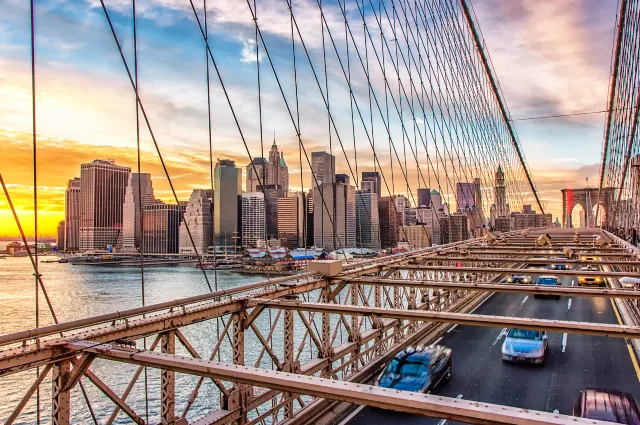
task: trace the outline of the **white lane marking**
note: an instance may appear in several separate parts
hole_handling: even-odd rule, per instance
[[[448,333],[449,333],[455,329],[458,325],[459,324],[456,324],[450,328],[447,332]]]
[[[570,309],[572,304],[572,300],[573,299],[569,298],[568,303],[568,309]]]
[[[521,305],[522,305],[527,301],[528,297],[528,295],[522,300]]]
[[[442,420],[438,422],[438,425],[444,425],[448,422],[447,421],[446,419],[440,419]],[[462,399],[463,395],[462,394],[458,394],[456,398],[458,399]]]
[[[568,335],[566,334],[568,333],[564,333],[563,335],[562,342],[562,352],[564,353],[566,349]]]
[[[508,328],[503,328],[499,335],[497,337],[493,344],[494,345],[496,345],[505,333],[506,333],[507,329]]]
[[[361,406],[360,406],[356,409],[342,421],[338,424],[341,425],[345,425],[354,417],[365,407],[367,406],[363,405]]]
[[[571,284],[572,288],[574,286],[575,282],[574,278],[573,280],[572,278]]]
[[[435,345],[438,344],[443,338],[444,337],[440,337],[431,344]]]

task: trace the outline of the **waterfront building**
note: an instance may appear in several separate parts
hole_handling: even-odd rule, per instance
[[[314,244],[314,202],[313,189],[309,189],[309,190],[305,197],[305,210],[306,214],[305,235],[305,245],[308,247],[312,247]]]
[[[142,248],[144,253],[170,254],[179,253],[180,241],[180,235],[179,230],[183,215],[185,211],[185,207],[180,205],[171,204],[167,204],[161,201],[156,201],[153,203],[143,205],[143,226]],[[206,251],[199,251],[199,253],[207,252]]]
[[[430,229],[423,225],[409,225],[407,226],[400,226],[399,231],[400,236],[401,240],[408,242],[410,249],[417,249],[426,248],[431,246],[431,235]]]
[[[379,228],[378,203],[378,195],[374,192],[366,192],[358,191],[356,194],[355,208],[356,212],[356,246],[360,248],[367,248],[375,250],[379,250],[381,247]]]
[[[123,221],[122,216],[124,201],[130,168],[116,165],[114,160],[95,160],[90,163],[81,165],[80,213],[79,246],[80,251],[112,250],[121,235]]]
[[[80,212],[80,201],[81,179],[77,177],[68,181],[67,188],[65,192],[65,232],[64,245],[59,247],[60,250],[69,251],[75,251],[79,250]]]
[[[336,183],[323,183],[314,189],[314,245],[329,250],[334,250],[342,248],[355,247],[356,227],[355,198],[355,188],[349,184],[349,178],[345,175],[336,175],[333,179]]]
[[[57,230],[57,242],[56,240],[58,252],[59,251],[63,251],[64,250],[65,242],[65,221],[63,220],[58,223]]]
[[[208,248],[213,242],[213,219],[212,215],[213,207],[213,198],[211,189],[194,189],[191,194],[189,199],[184,208],[183,220],[179,227],[179,252],[191,254],[208,252]],[[189,236],[189,231],[193,240],[193,244]]]
[[[150,173],[130,173],[127,186],[123,208],[122,248],[120,252],[136,252],[140,247],[142,243],[142,236],[143,222],[141,217],[141,213],[145,205],[154,204],[155,200]]]
[[[285,197],[289,190],[289,176],[288,167],[284,159],[283,152],[279,152],[274,138],[273,144],[269,153],[269,160],[262,157],[256,157],[246,168],[246,192],[253,192],[259,191],[259,185],[276,185],[280,186]]]
[[[381,248],[395,248],[397,244],[398,240],[397,236],[398,232],[398,221],[396,212],[394,206],[394,199],[390,196],[379,198],[378,204],[379,224],[380,228]]]
[[[381,176],[379,172],[375,171],[362,171],[361,190],[363,191],[368,190],[373,193],[377,193],[378,199],[381,197]]]
[[[263,192],[249,192],[241,194],[241,234],[242,246],[245,248],[253,248],[266,241],[265,212],[265,196]]]
[[[266,220],[266,235],[268,239],[278,239],[278,218],[279,214],[278,207],[278,199],[286,196],[286,194],[281,186],[276,184],[270,184],[263,186],[258,186],[256,192],[262,192],[265,196]]]
[[[278,213],[277,218],[279,238],[285,248],[294,249],[305,244],[303,238],[305,234],[304,225],[305,227],[305,194],[302,192],[294,192],[287,197],[281,197],[277,199],[277,207]]]
[[[214,202],[215,206],[214,213],[214,225],[216,245],[221,247],[234,245],[233,241],[238,232],[238,219],[239,215],[238,206],[238,197],[242,191],[242,170],[235,167],[235,161],[228,159],[219,159],[216,164],[214,171]]]

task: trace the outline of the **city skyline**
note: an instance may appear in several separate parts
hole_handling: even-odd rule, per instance
[[[60,168],[71,168],[95,158],[111,158],[135,170],[135,129],[133,97],[111,43],[105,43],[105,34],[79,22],[103,23],[94,4],[82,3],[72,11],[52,1],[45,0],[36,7],[36,18],[42,39],[64,36],[57,42],[37,41],[39,78],[38,85],[39,226],[42,234],[53,235],[64,211],[59,194],[64,192],[68,176],[61,177]],[[552,1],[540,1],[533,5],[518,1],[478,0],[473,3],[513,119],[603,109],[607,90],[611,41],[615,24],[615,4],[593,1],[569,2],[561,7]],[[172,3],[153,1],[141,12],[140,40],[145,44],[141,51],[142,90],[161,148],[181,200],[186,200],[192,188],[206,186],[209,176],[206,128],[206,97],[199,70],[204,67],[200,41],[196,36],[182,40],[174,36],[191,28],[187,10]],[[2,0],[6,18],[0,19],[0,28],[8,41],[0,47],[0,76],[9,83],[0,88],[0,92],[6,100],[0,114],[0,141],[4,148],[3,172],[26,232],[32,234],[33,222],[31,178],[29,76],[28,9],[26,4],[12,0]],[[597,183],[604,115],[589,115],[538,121],[515,121],[522,145],[543,202],[554,216],[562,214],[560,189],[582,187],[586,177]],[[237,16],[224,4],[213,4],[210,12],[212,19],[211,29],[221,53],[220,64],[235,101],[244,105],[243,116],[256,116],[254,81],[255,63],[250,20],[240,12]],[[274,129],[291,172],[291,190],[301,190],[296,136],[276,99],[264,95],[265,149]],[[243,166],[249,162],[233,126],[218,122],[214,130],[213,156],[233,159]],[[142,132],[142,172],[151,172],[156,180],[159,199],[170,200],[169,189],[148,135]],[[316,102],[303,119],[305,142],[315,148],[329,146],[325,122],[317,119],[323,108]],[[357,135],[361,169],[389,168],[390,157],[379,154],[380,164],[374,164],[364,134]],[[285,41],[288,22],[263,28],[268,42],[279,46]],[[5,200],[0,198],[0,234],[17,234]],[[249,127],[247,139],[252,157],[260,157],[260,135],[255,123],[242,122]],[[125,26],[130,15],[119,1],[110,10],[117,24]],[[282,3],[265,10],[265,23],[283,10]],[[418,177],[414,166],[408,176],[413,192],[418,188]],[[310,47],[317,55],[318,39],[303,30]],[[214,109],[223,110],[219,88],[214,88]],[[309,170],[303,159],[303,180],[306,189],[311,183]],[[273,93],[274,85],[265,71],[264,93]],[[336,168],[346,169],[345,159],[337,155]],[[332,103],[344,107],[344,99],[332,98]],[[347,146],[346,152],[351,159],[356,151]],[[181,60],[170,63],[166,59],[177,55]],[[300,6],[312,9],[313,3],[301,2]],[[176,80],[162,90],[169,77]],[[157,50],[160,40],[164,49]]]

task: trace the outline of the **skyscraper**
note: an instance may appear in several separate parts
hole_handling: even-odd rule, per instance
[[[65,194],[65,231],[64,246],[61,247],[62,250],[75,251],[79,249],[80,210],[80,201],[81,179],[76,177],[76,178],[69,180]]]
[[[241,194],[241,216],[242,238],[242,247],[249,248],[258,246],[258,241],[266,241],[265,214],[265,197],[263,192],[250,192]]]
[[[325,183],[335,183],[335,156],[332,155],[326,152],[312,152],[312,172],[314,177],[312,180],[312,187]]]
[[[417,211],[417,224],[422,225],[430,229],[431,235],[430,243],[437,245],[441,244],[440,226],[438,217],[442,214],[433,208],[429,207],[420,207]]]
[[[379,198],[378,206],[381,241],[382,248],[390,248],[395,247],[397,243],[398,221],[396,211],[394,207],[394,199],[390,196]]]
[[[237,237],[238,225],[238,195],[242,192],[241,185],[242,173],[241,169],[236,168],[234,160],[224,159],[219,159],[214,170],[214,202],[215,206],[214,217],[214,229],[216,233],[216,244],[219,246],[233,246],[234,237]]]
[[[285,197],[289,190],[289,178],[288,167],[284,159],[283,153],[279,151],[274,138],[273,144],[269,153],[269,161],[261,157],[256,157],[246,168],[246,188],[247,192],[253,192],[258,191],[258,185],[279,185],[282,189]]]
[[[437,212],[438,211],[444,207],[442,200],[442,195],[435,189],[430,192],[430,199],[432,208]]]
[[[256,192],[261,192],[265,194],[266,224],[266,235],[268,239],[278,239],[278,199],[287,195],[286,194],[281,186],[276,184],[269,184],[264,186],[258,186]]]
[[[280,197],[277,201],[278,213],[277,217],[279,237],[285,247],[293,249],[304,245],[303,237],[304,233],[305,218],[304,199],[305,197],[303,192],[292,192],[289,197]]]
[[[403,195],[397,195],[393,196],[396,208],[396,211],[399,217],[399,221],[398,225],[405,225],[406,222],[405,209],[411,206],[408,198]]]
[[[365,191],[365,182],[370,182],[374,185],[370,192],[377,193],[379,199],[381,195],[381,177],[379,172],[375,171],[362,171],[361,189]],[[371,186],[367,186],[368,189]]]
[[[468,219],[465,213],[457,212],[447,216],[443,216],[439,218],[441,237],[441,244],[447,244],[466,240],[469,238],[468,225]]]
[[[213,242],[212,193],[210,189],[194,189],[191,194],[189,200],[186,205],[182,222],[179,227],[179,253],[195,253],[196,251],[201,254],[207,252],[209,247]],[[189,232],[193,240],[193,245],[189,236]]]
[[[340,176],[338,183],[323,183],[318,187],[314,188],[314,245],[331,250],[355,246],[356,226],[355,201],[355,187],[343,182],[348,181]]]
[[[357,191],[356,196],[355,204],[356,214],[356,246],[361,248],[380,249],[379,219],[378,212],[378,197],[377,193]]]
[[[62,251],[64,250],[65,242],[65,221],[63,220],[58,223],[57,230],[57,241],[56,239],[57,247],[58,251]]]
[[[130,173],[127,186],[123,208],[122,252],[129,252],[135,251],[141,246],[142,240],[142,227],[141,210],[146,205],[154,204],[155,200],[150,173]]]
[[[507,216],[509,212],[508,209],[506,194],[505,178],[501,166],[499,166],[495,174],[494,198],[494,202],[496,206],[496,216],[499,217],[503,216]]]
[[[144,235],[142,245],[144,253],[178,253],[180,240],[179,233],[179,229],[185,207],[173,204],[166,204],[160,200],[153,203],[146,203],[143,207],[143,221]]]
[[[476,205],[475,201],[476,197],[476,189],[474,183],[464,182],[458,182],[456,185],[456,197],[457,207],[458,211],[463,211],[470,210]]]
[[[123,222],[122,218],[123,206],[130,168],[116,165],[114,160],[95,160],[90,163],[81,165],[80,214],[79,245],[80,251],[95,250],[106,250],[116,245],[121,232]]]
[[[419,188],[418,190],[417,188],[418,207],[429,207],[431,204],[431,194],[430,189],[426,188]]]

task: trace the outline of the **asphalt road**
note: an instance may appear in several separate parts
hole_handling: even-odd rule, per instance
[[[562,414],[571,414],[572,407],[582,389],[593,386],[621,390],[632,394],[640,402],[640,377],[634,366],[625,342],[621,339],[579,335],[549,334],[549,348],[544,366],[514,364],[501,361],[501,330],[496,328],[465,326],[455,326],[447,332],[439,343],[453,349],[453,371],[451,381],[434,392],[441,395],[550,412],[557,410]],[[618,324],[618,320],[610,300],[606,298],[562,297],[558,300],[536,298],[524,295],[495,293],[473,312],[480,314]],[[455,422],[364,407],[344,423],[351,425],[410,424],[455,424]],[[577,277],[561,277],[562,286],[577,285]]]

